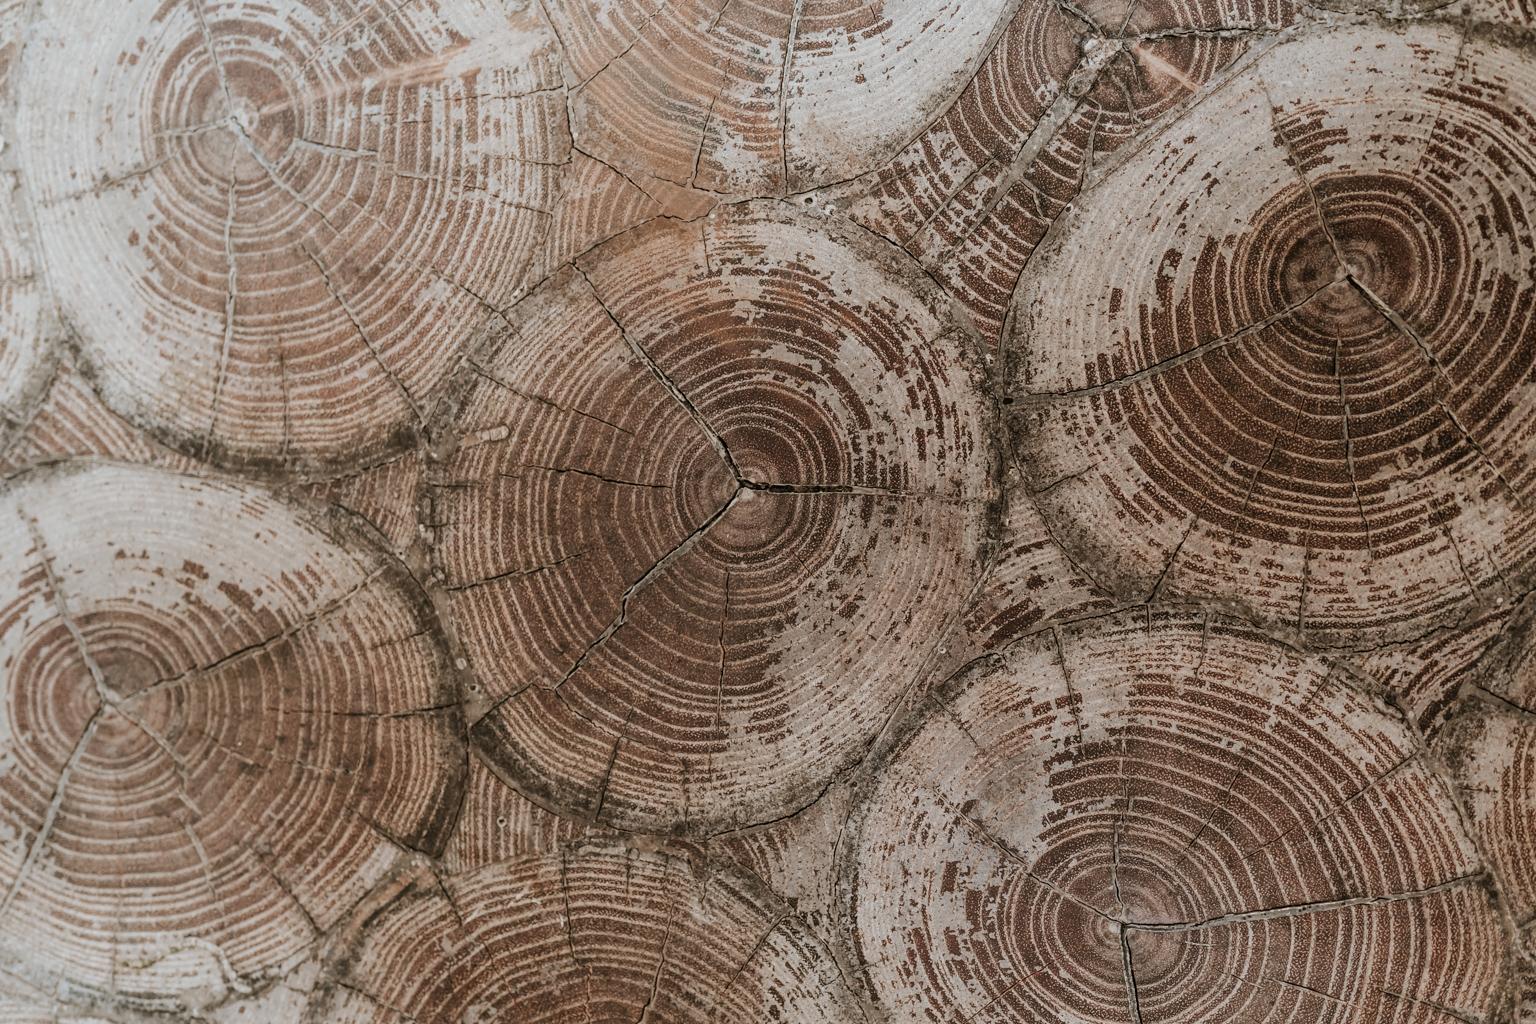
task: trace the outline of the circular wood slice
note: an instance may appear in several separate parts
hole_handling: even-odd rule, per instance
[[[1422,1018],[1421,1002],[1481,1020],[1496,1000],[1506,942],[1479,863],[1445,786],[1422,759],[1406,726],[1382,705],[1340,682],[1320,661],[1300,656],[1246,626],[1185,616],[1137,614],[1105,618],[1022,642],[939,691],[928,713],[885,763],[850,828],[843,868],[845,923],[870,987],[894,1020],[1049,1021],[1369,1020]]]
[[[700,223],[655,222],[615,240],[518,306],[514,330],[477,360],[452,422],[465,433],[436,481],[436,554],[456,632],[494,709],[473,731],[478,747],[498,770],[534,799],[620,827],[700,834],[777,817],[808,801],[863,748],[958,612],[977,575],[992,491],[991,420],[981,367],[938,293],[903,256],[856,228],[800,218],[779,203],[729,207]]]
[[[568,147],[554,38],[534,17],[485,0],[380,6],[341,0],[259,6],[224,0],[169,5],[145,0],[100,7],[50,0],[41,4],[21,61],[19,146],[36,201],[42,242],[58,298],[110,405],[192,453],[234,465],[339,466],[399,447],[419,425],[434,388],[455,368],[467,338],[517,292],[547,228],[558,168]]]
[[[658,6],[648,0],[558,0],[545,5],[565,46],[575,140],[583,150],[634,173],[711,191],[741,194],[786,193],[856,176],[890,157],[943,110],[975,72],[1004,16],[1016,5],[1010,0],[920,0],[906,3],[785,0],[688,0]]]
[[[0,716],[0,968],[64,996],[111,998],[166,1012],[215,1002],[241,991],[312,941],[373,885],[402,851],[440,852],[454,820],[464,764],[455,682],[433,630],[426,599],[397,564],[373,553],[344,521],[323,522],[247,487],[144,468],[87,461],[25,474],[0,499],[1,656],[5,681]]]
[[[674,1024],[738,1021],[781,1021],[808,1024],[863,1021],[828,952],[784,903],[757,883],[725,867],[603,840],[587,840],[553,852],[503,862],[409,892],[375,918],[339,984],[327,993],[311,1018],[335,1024],[462,1024],[516,1021],[520,1024],[562,1024],[579,1021],[641,1021]]]
[[[1536,75],[1527,59],[1449,28],[1426,25],[1400,31],[1353,28],[1313,35],[1272,49],[1130,157],[1063,220],[1060,236],[1037,257],[1015,303],[1013,421],[1030,485],[1058,537],[1105,583],[1127,598],[1152,594],[1218,597],[1333,646],[1361,646],[1414,637],[1475,611],[1482,591],[1528,575],[1536,548],[1536,388],[1536,306],[1521,299],[1536,286],[1536,149],[1528,126],[1536,106]]]

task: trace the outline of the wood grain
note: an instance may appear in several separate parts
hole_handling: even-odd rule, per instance
[[[214,1003],[252,988],[339,919],[401,855],[440,852],[454,823],[464,764],[455,679],[432,635],[430,607],[398,563],[372,552],[345,520],[291,509],[239,484],[105,462],[83,462],[21,475],[4,492],[6,601],[0,614],[0,648],[6,673],[0,806],[0,951],[7,972],[64,995],[108,996],[150,1009]]]
[[[0,1024],[1258,1024],[1536,1024],[1536,10],[1511,0],[0,0]]]

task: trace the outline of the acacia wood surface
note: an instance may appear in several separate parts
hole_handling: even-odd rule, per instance
[[[0,0],[0,1024],[847,1024],[1254,1021],[1503,1024],[1536,1021],[1536,16],[1524,0],[749,0]]]

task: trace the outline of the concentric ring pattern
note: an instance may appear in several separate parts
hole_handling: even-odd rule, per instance
[[[109,404],[187,451],[228,464],[345,465],[399,445],[420,426],[433,389],[455,366],[465,340],[518,291],[548,227],[559,162],[566,158],[565,111],[553,36],[533,15],[481,0],[408,4],[393,10],[347,0],[298,4],[128,2],[92,6],[51,0],[40,5],[17,73],[23,165],[34,195],[42,241],[57,297]]]
[[[738,872],[669,850],[646,850],[599,837],[570,844],[555,852],[515,858],[441,882],[421,885],[385,910],[354,954],[340,984],[322,995],[320,1019],[339,1024],[460,1024],[467,1021],[517,1020],[520,1024],[564,1024],[569,1021],[647,1021],[698,1024],[719,1021],[792,1021],[798,1024],[853,1024],[864,1020],[828,953],[780,900]]]
[[[1530,233],[1536,218],[1536,149],[1527,119],[1536,99],[1531,63],[1498,46],[1429,25],[1387,32],[1359,28],[1316,34],[1275,48],[1200,102],[1198,123],[1177,122],[1127,160],[1064,221],[1058,241],[1037,259],[1016,303],[1015,432],[1032,489],[1063,540],[1105,585],[1124,594],[1217,597],[1329,643],[1350,646],[1414,637],[1466,615],[1486,590],[1529,575],[1536,496],[1536,337]]]
[[[639,177],[720,193],[758,195],[797,192],[868,171],[909,140],[951,100],[975,70],[1011,4],[1006,0],[919,0],[908,2],[833,0],[688,0],[664,4],[635,0],[596,4],[583,0],[554,0],[546,5],[565,50],[573,134],[580,148]]]
[[[980,365],[937,292],[899,255],[851,226],[808,219],[770,203],[729,208],[698,224],[655,223],[604,246],[521,305],[512,330],[471,365],[467,391],[452,416],[463,437],[436,482],[433,515],[451,619],[493,710],[473,729],[477,748],[529,794],[581,816],[629,828],[707,832],[775,817],[809,800],[859,750],[908,686],[975,580],[995,461]]]
[[[438,853],[452,828],[464,764],[455,684],[431,631],[425,600],[400,569],[369,550],[339,522],[330,525],[245,487],[106,462],[29,473],[3,493],[0,652],[5,681],[0,708],[0,961],[6,972],[62,997],[111,997],[150,1009],[180,1009],[242,993],[308,945],[379,881],[402,849]]]
[[[871,991],[894,1020],[1060,1021],[1353,1020],[1419,1018],[1421,1004],[1481,1020],[1497,999],[1506,938],[1473,845],[1463,832],[1451,794],[1416,747],[1409,730],[1380,703],[1348,687],[1319,661],[1299,656],[1245,626],[1176,614],[1137,614],[1105,618],[1030,640],[961,677],[940,696],[877,777],[853,827],[844,867],[846,923]]]

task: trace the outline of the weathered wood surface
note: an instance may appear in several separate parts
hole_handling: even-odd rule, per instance
[[[966,0],[126,0],[0,0],[0,1023],[458,1024],[1346,1021],[1505,1024],[1536,1020],[1536,16],[1527,0]]]

